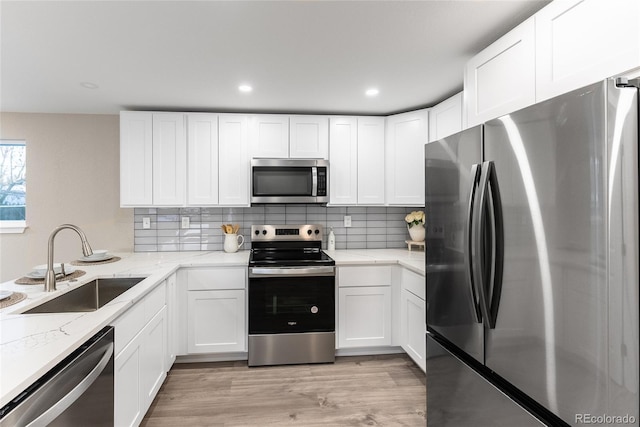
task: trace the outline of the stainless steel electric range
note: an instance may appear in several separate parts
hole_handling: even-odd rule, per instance
[[[335,361],[335,261],[322,251],[323,230],[321,225],[254,225],[251,230],[252,248],[249,263],[249,315],[248,366],[313,363],[326,363]]]

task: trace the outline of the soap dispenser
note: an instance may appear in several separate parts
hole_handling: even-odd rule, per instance
[[[333,231],[333,227],[331,227],[330,230],[328,237],[328,250],[335,250],[335,235]]]

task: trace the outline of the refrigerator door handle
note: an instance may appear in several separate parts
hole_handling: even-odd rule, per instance
[[[465,223],[464,237],[464,241],[467,246],[464,251],[465,267],[470,294],[471,309],[475,316],[477,323],[482,323],[482,315],[479,308],[477,295],[478,291],[475,286],[473,270],[473,265],[474,261],[471,253],[472,251],[472,223],[474,215],[474,203],[477,191],[477,184],[480,173],[480,164],[474,164],[471,169],[471,186]]]
[[[484,268],[484,259],[483,254],[485,247],[483,236],[486,235],[484,227],[486,222],[485,217],[485,208],[488,198],[488,194],[489,176],[493,167],[492,162],[484,162],[481,167],[479,188],[472,225],[471,244],[471,257],[473,269],[473,275],[476,281],[476,285],[478,292],[480,309],[483,317],[486,321],[486,325],[491,328],[491,320],[489,315],[490,311],[488,303],[488,299],[486,281],[487,277]]]
[[[487,299],[491,294],[490,301],[489,323],[488,325],[490,329],[495,329],[502,288],[504,253],[504,238],[502,208],[499,187],[496,170],[494,165],[490,162],[489,174],[488,199],[489,224],[492,233],[491,240],[491,254],[492,256],[490,265],[491,270],[490,274],[489,289],[487,289]]]
[[[495,329],[502,287],[503,243],[502,210],[498,183],[493,162],[487,161],[482,164],[476,215],[474,217],[472,241],[472,250],[474,275],[478,280],[480,307],[483,316],[486,320],[486,325],[491,329]],[[485,271],[484,265],[487,265],[482,257],[482,252],[487,248],[490,256],[488,264],[489,271]],[[486,246],[483,237],[490,240],[490,245]]]

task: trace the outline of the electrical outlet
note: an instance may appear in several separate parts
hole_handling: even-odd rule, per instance
[[[143,217],[142,222],[142,228],[145,229],[150,229],[150,217]]]
[[[351,216],[344,216],[344,227],[351,227]]]
[[[187,216],[181,218],[181,228],[186,229],[188,229],[190,226],[190,218]]]

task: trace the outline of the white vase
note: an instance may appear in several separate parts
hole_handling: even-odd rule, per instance
[[[225,234],[224,246],[223,247],[225,252],[232,253],[237,252],[244,242],[244,238],[242,235],[234,234]]]
[[[423,224],[419,224],[419,225],[408,226],[408,230],[412,241],[417,242],[421,242],[425,240],[425,229]]]

